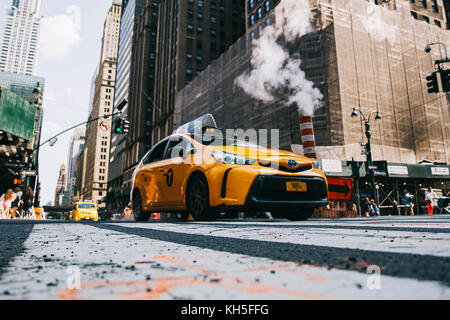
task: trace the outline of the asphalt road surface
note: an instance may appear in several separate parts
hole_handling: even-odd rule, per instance
[[[216,300],[325,299],[450,299],[450,216],[416,216],[409,217],[354,218],[350,219],[318,219],[295,223],[285,220],[227,220],[211,223],[115,222],[81,223],[50,221],[44,222],[0,221],[0,299],[212,299]]]

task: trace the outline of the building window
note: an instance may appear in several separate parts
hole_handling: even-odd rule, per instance
[[[265,11],[268,12],[270,11],[270,1],[266,1],[265,4]]]
[[[255,23],[255,17],[253,13],[250,17],[250,25],[254,25]]]
[[[250,8],[253,8],[254,6],[254,0],[250,0],[249,2]]]
[[[423,21],[427,22],[428,24],[429,22],[429,17],[425,16],[422,16]]]
[[[439,11],[438,7],[437,0],[431,0],[432,4],[432,8],[434,12],[438,13]]]
[[[197,32],[200,33],[204,32],[203,31],[203,28],[200,26],[197,27]]]
[[[412,11],[411,10],[411,15],[414,19],[418,19],[418,16],[416,12]]]
[[[197,6],[201,8],[203,7],[203,1],[199,0],[197,3]]]
[[[441,27],[441,22],[437,20],[434,20],[436,26]]]
[[[263,18],[262,17],[262,8],[258,8],[257,13],[258,20],[259,19]]]
[[[212,16],[211,19],[211,23],[216,24],[217,20],[216,17]]]
[[[424,8],[427,8],[427,1],[425,0],[420,0],[420,6]]]

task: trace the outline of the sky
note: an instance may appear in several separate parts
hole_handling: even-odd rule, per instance
[[[89,104],[91,81],[100,57],[101,42],[104,20],[113,0],[43,0],[42,11],[43,18],[41,28],[38,62],[36,75],[44,77],[46,81],[45,90],[43,99],[44,119],[41,142],[70,127],[87,120]],[[73,134],[73,130],[60,137],[55,146],[51,148],[47,145],[40,149],[40,158],[41,205],[45,205],[49,202],[54,200],[55,190],[59,174],[59,169],[62,164],[67,165],[69,142]],[[0,0],[0,26],[3,31],[6,8],[11,5],[11,0]]]

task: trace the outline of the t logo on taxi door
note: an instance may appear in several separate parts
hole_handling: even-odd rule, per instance
[[[169,187],[171,187],[173,183],[173,178],[174,174],[172,169],[168,169],[170,170],[165,174],[166,178],[166,182]]]

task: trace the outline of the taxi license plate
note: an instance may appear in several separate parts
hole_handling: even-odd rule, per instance
[[[307,192],[307,184],[304,182],[294,181],[290,181],[292,182],[287,182],[287,191],[290,192]]]

